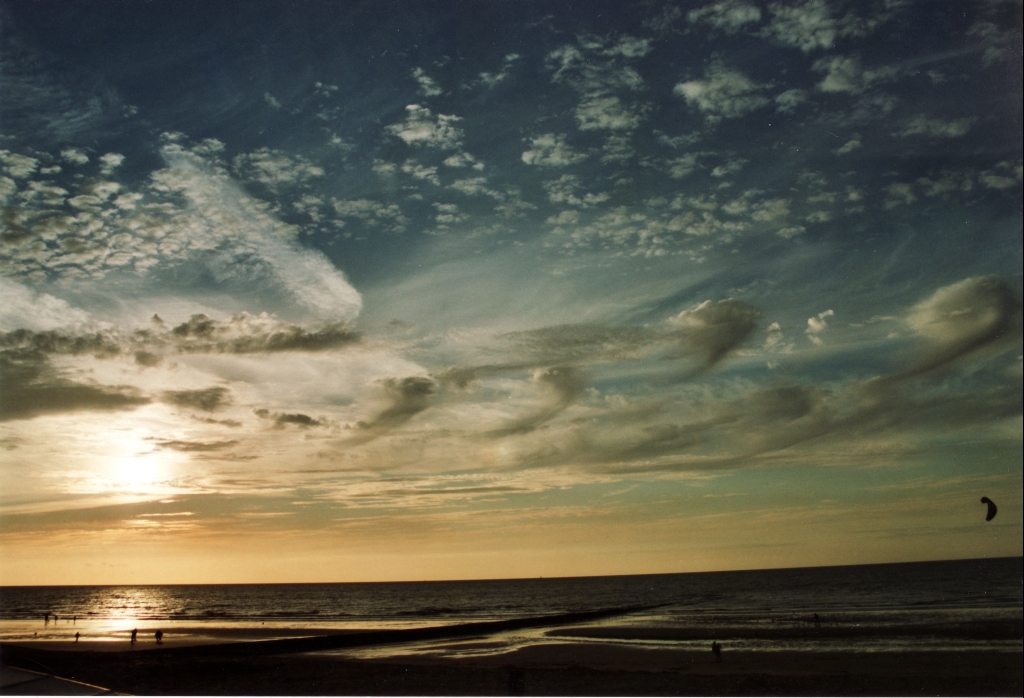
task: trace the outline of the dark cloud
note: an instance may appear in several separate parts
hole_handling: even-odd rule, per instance
[[[967,356],[991,347],[1021,341],[1022,303],[1012,288],[1001,279],[994,277],[971,277],[957,283],[938,289],[932,296],[915,306],[907,318],[908,325],[932,344],[922,360],[903,377],[918,374],[944,367]]]
[[[539,367],[583,365],[602,362],[637,361],[658,353],[672,352],[667,358],[695,359],[698,363],[697,373],[708,371],[745,341],[756,328],[757,310],[741,301],[727,299],[719,302],[706,301],[669,319],[674,328],[641,326],[614,326],[602,324],[567,324],[498,335],[496,339],[501,343],[500,352],[510,355],[511,361],[470,367],[452,367],[438,373],[437,380],[445,389],[464,390],[481,377],[508,374]]]
[[[316,427],[329,425],[329,420],[322,418],[317,419],[301,413],[273,413],[266,409],[258,409],[253,412],[262,419],[268,419],[274,422],[275,427],[283,427],[287,425],[295,425],[301,427]]]
[[[582,396],[586,383],[583,374],[576,368],[563,366],[537,370],[533,376],[533,381],[541,387],[548,394],[549,404],[534,413],[516,420],[502,428],[490,432],[491,436],[499,437],[527,433],[532,431],[553,418],[573,404]]]
[[[175,440],[166,440],[152,439],[158,447],[188,453],[202,453],[222,450],[233,447],[239,443],[237,440],[217,441],[197,441]]]
[[[224,387],[213,387],[208,389],[198,390],[172,391],[164,392],[162,397],[165,402],[181,407],[186,407],[209,412],[213,412],[230,403],[230,392]]]
[[[699,362],[697,372],[708,371],[744,342],[754,332],[759,312],[750,305],[734,299],[727,299],[718,302],[706,301],[671,318],[670,322],[679,328],[677,337],[688,354],[697,358]]]
[[[236,420],[227,419],[221,420],[210,418],[193,417],[195,420],[205,424],[226,426],[233,428],[241,427],[242,423]]]
[[[385,379],[380,382],[392,403],[369,421],[359,423],[360,428],[391,430],[403,424],[430,406],[430,398],[435,392],[435,382],[429,378],[417,376]]]
[[[121,343],[116,335],[98,332],[78,334],[72,334],[56,330],[42,331],[35,331],[23,329],[0,333],[0,349],[5,352],[16,351],[21,354],[34,353],[41,357],[48,355],[91,355],[101,358],[117,356],[122,352]]]
[[[8,354],[0,356],[0,421],[30,418],[46,414],[99,410],[116,410],[133,409],[151,401],[135,389],[127,386],[102,386],[90,383],[75,382],[36,357],[26,360]]]
[[[256,317],[245,315],[237,316],[226,322],[217,322],[202,314],[195,314],[188,321],[173,328],[170,333],[175,340],[173,344],[178,350],[187,353],[267,353],[289,351],[327,351],[356,343],[361,339],[358,334],[348,329],[346,323],[336,323],[309,330],[296,325],[274,321],[264,316]]]
[[[100,358],[111,358],[127,354],[133,356],[137,364],[148,367],[159,365],[165,353],[201,354],[206,353],[246,354],[297,351],[316,352],[333,350],[358,343],[361,337],[344,323],[334,323],[311,329],[277,321],[265,315],[253,316],[242,314],[224,322],[214,320],[203,314],[195,314],[186,322],[169,329],[157,315],[148,328],[133,331],[75,332],[57,330],[37,331],[22,329],[0,333],[0,351],[34,352],[40,356],[61,355],[90,355]]]

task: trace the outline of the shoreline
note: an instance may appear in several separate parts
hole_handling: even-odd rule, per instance
[[[99,652],[86,649],[55,650],[24,644],[0,643],[0,658],[4,665],[48,673],[119,692],[140,695],[743,695],[1022,695],[1022,652],[793,652],[725,651],[719,664],[711,652],[665,648],[655,649],[555,641],[516,649],[506,653],[467,658],[429,656],[356,659],[326,654],[223,655],[210,646],[194,648],[189,654],[148,651]]]

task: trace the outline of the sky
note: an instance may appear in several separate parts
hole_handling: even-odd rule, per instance
[[[378,581],[661,573],[1022,555],[1022,6],[1019,0],[945,4],[894,0],[761,2],[475,1],[251,2],[2,0],[0,15],[0,585]],[[982,495],[998,503],[999,515],[986,523]]]

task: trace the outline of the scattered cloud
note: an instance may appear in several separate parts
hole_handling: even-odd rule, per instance
[[[523,152],[521,158],[525,164],[547,167],[562,167],[578,163],[585,159],[587,155],[574,150],[566,143],[564,135],[549,133],[531,139],[531,148]]]
[[[385,130],[411,146],[447,149],[460,149],[463,132],[455,125],[461,120],[458,116],[439,114],[435,115],[427,108],[417,104],[411,104],[406,107],[406,120],[402,123],[388,126]]]
[[[945,366],[968,355],[996,345],[1014,343],[1020,339],[1022,306],[1021,301],[1005,281],[996,277],[987,276],[969,278],[939,289],[931,296],[914,307],[905,319],[909,327],[933,345],[926,356],[913,371],[917,373]]]
[[[166,391],[162,396],[164,401],[175,406],[196,409],[208,412],[213,412],[231,403],[230,392],[226,388],[219,386],[205,389],[195,390]]]
[[[322,167],[313,164],[302,156],[287,154],[281,151],[264,147],[253,152],[236,156],[232,162],[234,171],[242,180],[258,182],[275,191],[279,186],[291,186],[301,184],[311,179],[324,176],[325,172]]]
[[[895,134],[901,137],[918,136],[945,138],[956,138],[965,135],[970,129],[976,118],[972,117],[947,121],[941,119],[929,117],[923,114],[918,114],[905,122],[902,129]]]
[[[703,372],[708,371],[720,362],[731,352],[747,340],[756,328],[756,324],[759,313],[755,308],[741,301],[733,299],[727,299],[717,302],[707,300],[672,317],[668,322],[681,329],[680,342],[700,360],[698,371]]]
[[[691,23],[703,23],[729,34],[735,34],[751,23],[759,23],[762,17],[761,10],[757,7],[742,0],[721,0],[696,10],[692,10],[687,13],[687,20]]]
[[[808,319],[805,333],[812,342],[817,345],[822,345],[823,341],[820,336],[828,326],[826,319],[835,315],[834,311],[830,309],[820,313],[816,316]]]
[[[827,73],[825,77],[817,86],[818,90],[828,93],[843,93],[858,94],[863,92],[876,83],[891,80],[896,74],[896,70],[886,67],[870,69],[863,67],[858,56],[833,56],[816,60],[812,65],[812,69],[818,72]]]
[[[805,90],[794,88],[785,91],[777,95],[774,99],[777,106],[776,111],[783,113],[790,114],[795,112],[797,107],[807,101],[808,97]]]
[[[497,73],[481,72],[478,78],[479,82],[483,84],[489,88],[493,88],[508,78],[511,73],[511,69],[516,62],[521,59],[521,55],[516,53],[509,53],[504,57],[501,68]]]
[[[422,68],[418,67],[413,70],[412,75],[419,85],[419,92],[426,97],[432,97],[440,95],[444,92],[433,79],[427,75]]]
[[[687,103],[701,111],[708,122],[715,123],[723,119],[737,118],[763,107],[769,103],[768,99],[761,94],[766,87],[756,84],[739,71],[729,69],[717,62],[707,69],[703,80],[693,80],[677,84],[674,89],[674,93],[684,98]]]

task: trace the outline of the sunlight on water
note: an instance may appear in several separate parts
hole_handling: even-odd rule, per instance
[[[705,649],[713,637],[735,650],[811,650],[903,651],[911,649],[1021,649],[1021,559],[725,573],[620,577],[377,584],[114,586],[80,587],[0,587],[0,641],[73,641],[76,631],[84,640],[126,644],[137,627],[142,646],[155,642],[153,635],[159,628],[168,642],[221,642],[458,625],[466,632],[476,631],[468,624],[609,609],[632,608],[599,621],[496,632],[451,639],[332,651],[339,655],[358,657],[415,656],[492,656],[539,644],[589,644],[646,649]]]

